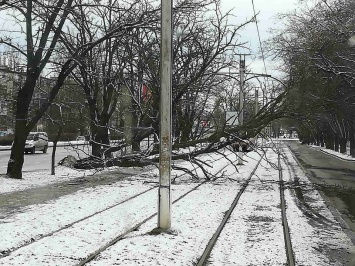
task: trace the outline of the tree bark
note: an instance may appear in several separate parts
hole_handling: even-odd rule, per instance
[[[108,133],[108,129],[105,127],[100,127],[102,126],[96,127],[98,126],[92,126],[92,131],[93,140],[91,144],[92,144],[92,155],[95,157],[101,158],[103,154],[102,150],[102,146],[107,147],[111,144],[110,143]],[[109,157],[110,157],[108,154],[106,155]]]
[[[316,145],[319,146],[320,146],[320,140],[318,132],[316,135]]]
[[[340,138],[339,142],[340,146],[340,153],[344,153],[344,154],[346,153],[346,149],[347,139],[345,138]]]
[[[58,142],[63,130],[63,126],[59,126],[59,128],[55,138],[53,141],[53,145],[51,159],[51,175],[55,175],[55,157],[56,153],[57,143]]]
[[[33,93],[36,82],[35,74],[31,76],[27,77],[26,81],[23,87],[19,91],[16,98],[16,115],[14,141],[11,151],[10,158],[8,163],[7,172],[7,177],[17,179],[22,179],[22,169],[24,161],[24,156],[25,144],[28,134],[32,128],[29,128],[28,123],[28,112],[29,106]]]
[[[349,135],[350,147],[350,155],[353,157],[355,157],[355,136],[353,127],[351,127],[349,131]]]
[[[325,138],[325,145],[327,149],[335,150],[334,149],[334,137],[331,135],[326,135]]]
[[[25,145],[26,139],[29,132],[26,129],[25,121],[20,121],[16,120],[16,126],[14,142],[12,146],[11,151],[10,158],[8,162],[7,172],[7,176],[10,178],[18,179],[22,179],[22,169],[24,161],[24,157]]]
[[[339,141],[340,143],[339,137],[336,133],[335,135],[334,142],[334,151],[339,152]]]
[[[193,125],[192,119],[191,118],[188,113],[182,114],[181,112],[178,120],[179,124],[180,138],[179,142],[185,142],[190,140],[190,135],[192,131]]]
[[[324,136],[322,133],[320,136],[320,146],[323,147],[325,146],[324,137]]]
[[[138,140],[134,140],[134,136],[132,139],[132,151],[137,152],[141,151],[140,150],[140,141]],[[135,128],[138,124],[138,117],[136,112],[133,112],[132,117],[132,123]]]

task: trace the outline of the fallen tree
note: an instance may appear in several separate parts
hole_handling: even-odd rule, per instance
[[[257,135],[262,137],[262,131],[269,123],[275,119],[281,118],[287,115],[286,108],[283,101],[286,92],[281,94],[262,108],[251,120],[241,127],[225,127],[219,130],[213,131],[209,134],[195,140],[177,143],[172,145],[172,152],[171,157],[172,161],[181,160],[187,161],[193,164],[203,172],[207,180],[210,180],[211,178],[206,168],[211,166],[209,163],[202,161],[198,158],[201,155],[211,153],[217,153],[225,147],[236,154],[239,151],[235,151],[232,146],[234,142],[241,142],[247,139],[255,138]],[[107,167],[142,167],[150,165],[158,166],[159,160],[159,142],[155,142],[149,147],[139,152],[129,153],[124,153],[122,149],[128,147],[124,141],[114,142],[113,146],[104,145],[102,154],[102,158],[89,155],[85,158],[81,158],[73,163],[72,167],[78,169],[97,169],[98,171]],[[135,128],[136,134],[134,134],[136,141],[140,141],[148,135],[155,132],[154,130],[146,128],[140,132],[140,128]],[[108,157],[104,156],[105,150],[109,150],[111,155],[112,151],[121,151],[119,155]],[[176,166],[172,162],[172,169],[182,170],[194,177],[194,174],[186,169]],[[253,149],[255,144],[251,146]]]

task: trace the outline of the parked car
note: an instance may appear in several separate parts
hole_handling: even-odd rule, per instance
[[[48,136],[46,132],[30,132],[28,136],[27,137],[25,145],[25,152],[26,154],[30,152],[30,153],[34,154],[38,150],[44,152],[42,153],[46,153],[48,148]]]

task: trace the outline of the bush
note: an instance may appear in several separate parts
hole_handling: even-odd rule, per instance
[[[14,139],[14,135],[8,135],[6,136],[1,136],[0,139],[0,146],[11,146]]]

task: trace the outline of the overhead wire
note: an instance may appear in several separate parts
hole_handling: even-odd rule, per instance
[[[258,36],[259,44],[262,58],[264,67],[265,74],[268,75],[266,65],[264,53],[264,49],[263,49],[261,40],[259,27],[258,24],[256,17],[256,14],[254,0],[251,0],[252,2],[254,17],[255,22]],[[268,78],[266,77],[267,78],[264,77],[264,81],[266,79],[266,80],[268,83]]]
[[[257,30],[259,42],[261,54],[262,54],[262,58],[264,66],[265,74],[267,74],[266,64],[265,62],[264,51],[262,45],[260,34],[258,23],[256,18],[256,14],[255,9],[254,0],[252,0],[252,4],[253,8],[254,18]]]

